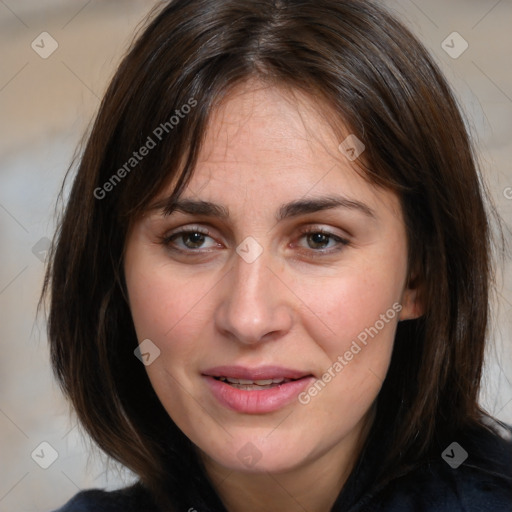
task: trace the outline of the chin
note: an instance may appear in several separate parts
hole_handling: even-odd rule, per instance
[[[248,436],[233,438],[229,446],[225,445],[216,450],[209,449],[206,455],[217,464],[231,471],[250,473],[284,473],[298,468],[306,462],[306,453],[304,443],[290,443],[290,439],[284,440],[277,437],[271,440],[267,437]]]

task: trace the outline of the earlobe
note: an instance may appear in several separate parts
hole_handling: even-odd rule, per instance
[[[401,304],[402,306],[399,317],[399,321],[415,319],[421,317],[424,313],[424,303],[422,297],[422,288],[419,279],[415,278],[410,279],[408,285],[403,291]]]

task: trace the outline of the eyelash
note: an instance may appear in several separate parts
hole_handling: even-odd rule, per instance
[[[349,245],[349,241],[324,229],[312,226],[307,226],[309,227],[298,229],[302,239],[302,237],[312,234],[319,234],[329,237],[327,243],[331,240],[337,242],[338,246],[337,248],[325,250],[308,249],[313,257],[323,257],[341,251],[344,247]],[[171,251],[183,253],[197,253],[198,255],[206,251],[199,249],[181,249],[172,246],[173,240],[188,234],[200,234],[212,238],[208,230],[195,226],[190,226],[192,227],[182,229],[182,230],[159,237],[159,243],[163,245]]]

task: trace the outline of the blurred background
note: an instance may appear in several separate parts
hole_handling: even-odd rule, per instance
[[[47,512],[61,505],[81,489],[96,487],[112,489],[128,484],[133,476],[109,463],[89,446],[52,377],[46,340],[44,318],[35,315],[44,272],[46,251],[55,226],[55,207],[62,180],[84,131],[88,128],[111,76],[144,17],[157,2],[148,0],[0,0],[0,352],[0,512]],[[475,140],[489,191],[505,224],[508,242],[512,217],[512,75],[510,63],[512,4],[509,0],[386,0],[433,54],[452,85],[468,119],[468,126]],[[492,340],[487,359],[481,400],[489,412],[512,425],[512,264],[506,259],[500,268],[490,336]]]

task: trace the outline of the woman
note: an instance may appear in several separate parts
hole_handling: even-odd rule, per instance
[[[491,276],[489,226],[472,148],[451,90],[426,51],[410,32],[377,4],[360,0],[333,1],[172,0],[155,13],[114,76],[88,138],[54,246],[44,292],[50,294],[49,333],[54,369],[83,426],[101,448],[140,477],[136,485],[116,492],[90,491],[77,494],[61,511],[103,510],[242,511],[503,511],[512,509],[512,447],[507,427],[488,416],[477,403],[485,342]]]

